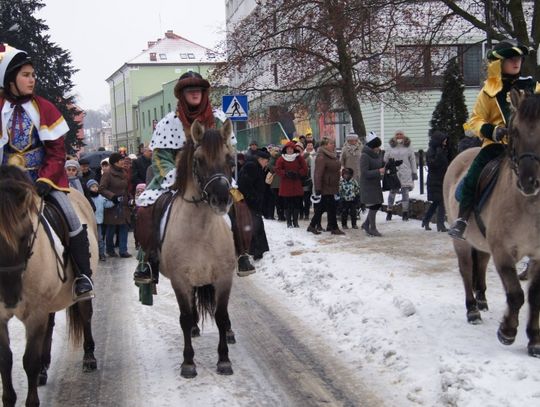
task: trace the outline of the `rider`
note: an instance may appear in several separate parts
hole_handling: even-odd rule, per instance
[[[0,43],[0,164],[16,165],[26,170],[30,178],[34,181],[37,194],[51,202],[64,213],[69,227],[69,250],[75,265],[74,269],[75,277],[73,289],[75,302],[94,297],[91,277],[89,245],[86,225],[82,225],[67,195],[70,191],[67,177],[64,167],[66,154],[63,136],[69,131],[68,125],[59,111],[51,102],[34,94],[36,77],[32,61],[26,52]]]
[[[482,148],[471,164],[463,183],[462,196],[459,206],[458,218],[451,226],[448,232],[451,237],[462,240],[464,232],[467,226],[467,222],[474,205],[474,196],[477,182],[481,172],[487,163],[504,153],[507,142],[507,126],[511,113],[509,92],[513,89],[521,90],[532,93],[540,91],[540,85],[531,77],[521,77],[520,74],[523,61],[529,51],[527,47],[518,44],[512,40],[504,40],[495,45],[493,50],[489,51],[487,57],[489,62],[488,69],[488,77],[477,98],[472,115],[467,125],[482,141]]]
[[[192,123],[197,119],[206,128],[216,128],[228,118],[222,110],[213,110],[209,98],[210,83],[198,73],[189,71],[181,75],[174,89],[174,93],[178,101],[176,110],[167,114],[164,118],[159,121],[154,131],[149,148],[153,150],[152,165],[154,177],[145,190],[136,201],[141,212],[155,203],[160,196],[170,190],[176,179],[176,157],[186,141],[186,136],[190,134]],[[138,266],[134,274],[134,279],[139,282],[151,282],[151,269],[144,264],[142,266]],[[231,144],[236,144],[236,139],[232,135]],[[143,212],[140,219],[144,217]]]

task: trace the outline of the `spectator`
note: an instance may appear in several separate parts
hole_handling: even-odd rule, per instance
[[[342,177],[340,181],[339,191],[341,206],[341,221],[343,229],[348,229],[347,222],[349,215],[351,219],[351,225],[353,229],[358,229],[357,222],[357,208],[356,203],[360,194],[359,185],[354,176],[354,171],[350,168],[344,168],[342,171]]]
[[[132,162],[131,177],[131,185],[146,184],[146,176],[148,167],[151,166],[152,160],[152,151],[147,145],[143,150],[142,154],[138,158]]]
[[[307,176],[308,172],[307,165],[303,157],[298,150],[296,144],[291,141],[284,146],[282,150],[282,155],[277,160],[275,168],[275,173],[282,178],[279,190],[279,196],[283,198],[285,209],[285,215],[287,222],[287,227],[299,228],[298,219],[302,207],[303,195],[302,178]]]
[[[129,195],[128,188],[129,183],[123,165],[123,159],[120,153],[113,153],[109,158],[110,167],[103,175],[100,183],[99,192],[106,198],[110,200],[114,203],[114,207],[105,209],[104,214],[104,222],[107,226],[106,239],[106,248],[107,254],[111,257],[117,257],[114,247],[114,236],[117,225],[119,228],[119,243],[120,257],[127,258],[132,256],[127,250],[128,221],[129,223],[130,213],[128,206]]]
[[[426,156],[426,162],[428,167],[427,186],[427,196],[431,204],[422,221],[422,226],[427,230],[431,230],[429,225],[431,218],[437,209],[437,229],[440,233],[448,231],[444,224],[445,216],[445,211],[443,195],[443,182],[445,174],[449,164],[447,142],[448,144],[448,137],[445,133],[436,130],[430,135],[429,147]]]
[[[104,233],[103,228],[104,216],[104,212],[105,208],[111,208],[115,205],[112,201],[108,200],[99,193],[99,186],[98,182],[93,179],[89,179],[87,183],[87,188],[90,197],[93,203],[95,214],[97,226],[98,236],[99,258],[100,261],[106,261],[105,252],[105,244],[103,236]]]
[[[300,219],[310,220],[309,219],[311,203],[311,197],[313,190],[313,171],[316,154],[313,141],[309,140],[310,141],[306,141],[306,147],[304,151],[303,156],[308,168],[308,175],[304,178],[303,185],[304,194],[303,199],[303,205],[301,214]]]
[[[264,169],[268,164],[271,155],[266,151],[262,150],[258,150],[253,153],[254,159],[247,160],[240,173],[238,178],[238,189],[243,195],[252,217],[252,237],[249,252],[255,261],[263,257],[263,253],[269,251],[269,248],[262,218],[263,202],[265,183]]]
[[[245,155],[245,159],[256,158],[256,154],[255,154],[258,149],[258,144],[256,140],[251,140],[250,145],[249,143],[248,149]]]
[[[87,184],[89,180],[94,179],[96,175],[95,171],[90,168],[90,163],[88,159],[83,158],[79,160],[79,162],[81,173],[81,181],[83,189],[86,193],[87,191]]]
[[[362,151],[362,146],[359,142],[358,135],[351,131],[346,137],[346,142],[342,149],[341,155],[340,159],[342,168],[349,168],[353,170],[354,178],[358,184],[360,180],[360,158]]]
[[[273,200],[277,213],[277,221],[284,221],[286,220],[284,212],[284,202],[283,198],[279,194],[279,190],[281,182],[281,177],[275,173],[275,167],[276,163],[280,156],[280,147],[276,146],[270,150],[270,155],[271,155],[269,163],[267,167],[269,172],[274,174],[270,188],[273,194],[274,200]],[[272,213],[272,218],[274,211],[272,208],[268,213]]]
[[[79,163],[75,160],[67,160],[64,165],[67,176],[68,177],[69,185],[71,188],[75,189],[84,195],[85,193],[83,189],[79,175],[80,173],[80,167]]]
[[[408,221],[409,199],[409,191],[414,190],[414,181],[418,179],[416,161],[414,152],[410,145],[411,141],[402,130],[397,130],[394,137],[389,141],[390,149],[386,152],[385,159],[387,162],[391,157],[397,161],[401,160],[402,164],[398,168],[398,177],[402,187],[398,190],[390,190],[388,197],[387,221],[391,220],[393,212],[393,207],[397,193],[402,194],[402,221]]]
[[[314,181],[315,195],[321,196],[321,201],[316,209],[309,226],[307,230],[315,234],[320,234],[316,227],[321,221],[322,213],[326,210],[328,224],[326,229],[334,235],[342,235],[345,233],[338,228],[336,213],[336,204],[335,195],[339,193],[340,163],[335,150],[335,141],[325,137],[321,141],[320,146],[317,152],[315,163]]]
[[[372,131],[366,136],[366,145],[364,146],[360,160],[360,169],[361,173],[360,182],[360,197],[362,204],[366,206],[369,210],[367,218],[361,226],[369,236],[379,237],[382,236],[376,227],[376,215],[381,206],[383,199],[381,179],[384,174],[384,164],[380,149],[381,143],[380,138]]]

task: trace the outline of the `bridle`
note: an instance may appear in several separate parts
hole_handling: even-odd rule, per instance
[[[27,247],[24,259],[21,263],[15,265],[9,266],[0,266],[0,273],[18,272],[22,272],[26,270],[28,263],[30,259],[33,254],[33,247],[35,243],[41,221],[44,204],[44,201],[42,197],[40,204],[39,212],[38,213],[36,227],[32,231],[32,236],[30,240],[29,238],[29,243]]]
[[[510,119],[508,136],[509,144],[508,143],[509,151],[509,156],[511,163],[511,167],[513,171],[518,178],[520,177],[519,170],[519,166],[520,162],[524,159],[531,159],[535,161],[540,165],[540,157],[538,154],[531,152],[525,152],[518,155],[516,151],[513,139],[514,138],[509,136],[517,133],[513,126],[513,117]],[[519,188],[519,182],[518,185]]]
[[[199,188],[200,192],[200,198],[193,197],[189,199],[183,196],[182,197],[183,200],[189,203],[196,204],[200,203],[205,202],[209,205],[209,198],[208,189],[210,185],[216,181],[221,180],[225,180],[225,181],[229,190],[231,187],[231,183],[228,176],[224,173],[221,172],[212,174],[209,178],[206,178],[201,175],[200,167],[200,163],[199,159],[194,157],[192,167],[192,176]]]

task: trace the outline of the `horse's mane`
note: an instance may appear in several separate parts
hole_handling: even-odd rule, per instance
[[[540,94],[534,94],[526,97],[520,105],[517,111],[519,118],[524,120],[531,121],[537,121],[540,116]]]
[[[225,148],[222,136],[219,130],[213,129],[207,129],[198,146],[195,144],[190,136],[186,142],[178,157],[177,164],[177,176],[176,181],[172,188],[181,192],[185,191],[188,183],[192,177],[193,156],[197,147],[201,147],[203,153],[207,162],[214,162],[219,159],[223,148]]]
[[[32,185],[28,180],[22,171],[14,167],[0,166],[0,241],[4,241],[8,248],[14,251],[18,250],[19,240],[21,236],[27,232],[28,222],[30,218],[22,215],[31,211],[37,213],[37,208],[35,198],[35,193]],[[19,173],[23,174],[22,179]]]

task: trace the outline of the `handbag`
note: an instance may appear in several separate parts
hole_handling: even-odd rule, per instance
[[[384,191],[399,190],[401,187],[401,183],[396,173],[388,174],[390,173],[385,172],[382,183],[382,190]]]
[[[268,172],[265,178],[265,183],[269,185],[271,185],[273,181],[274,175],[273,173],[269,172]]]

